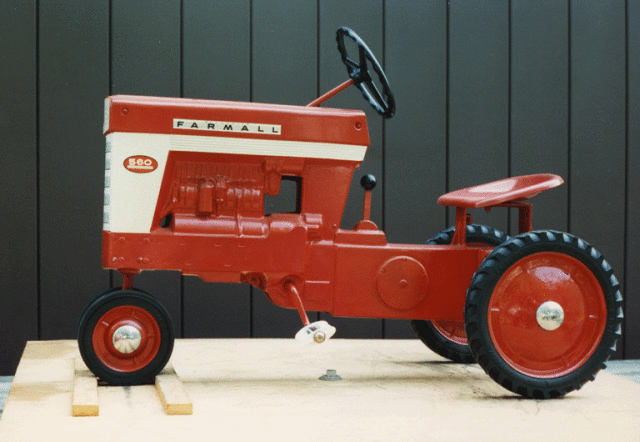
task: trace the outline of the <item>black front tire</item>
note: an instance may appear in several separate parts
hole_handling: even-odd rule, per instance
[[[101,380],[111,385],[137,385],[153,381],[154,377],[164,368],[172,353],[174,341],[174,332],[170,316],[163,306],[150,295],[139,290],[115,290],[103,294],[95,298],[86,309],[80,320],[78,331],[78,342],[80,353],[87,367]],[[133,344],[128,348],[118,347],[129,339]],[[124,341],[119,340],[118,330],[125,335]],[[135,332],[130,336],[126,336],[130,331]]]

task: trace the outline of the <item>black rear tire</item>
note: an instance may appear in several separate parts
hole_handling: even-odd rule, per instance
[[[464,321],[446,321],[412,320],[411,325],[419,339],[430,349],[439,355],[457,363],[474,363],[475,359],[468,345],[464,328]],[[509,238],[505,233],[487,226],[475,224],[466,226],[466,239],[468,244],[488,246],[492,248],[498,246]],[[428,241],[427,245],[447,245],[451,243],[455,230],[455,226],[442,231]]]
[[[456,363],[474,363],[475,359],[469,348],[464,330],[464,325],[463,321],[440,321],[418,320],[412,320],[411,325],[418,338],[431,350],[437,354]]]
[[[561,397],[591,381],[615,351],[617,341],[621,336],[623,298],[612,268],[597,250],[582,240],[570,234],[553,231],[535,231],[516,236],[496,248],[482,263],[472,280],[465,305],[465,328],[473,354],[485,372],[506,389],[528,398],[542,399]]]

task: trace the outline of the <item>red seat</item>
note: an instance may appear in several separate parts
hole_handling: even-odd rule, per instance
[[[536,174],[509,178],[484,184],[454,191],[441,196],[438,200],[438,204],[442,205],[459,207],[464,208],[480,208],[499,205],[510,202],[527,200],[537,195],[543,191],[556,187],[563,183],[563,179],[559,176],[552,174]]]

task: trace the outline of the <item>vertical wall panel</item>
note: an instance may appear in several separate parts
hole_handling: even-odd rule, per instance
[[[446,192],[446,142],[447,6],[445,2],[426,2],[386,1],[385,18],[385,69],[397,102],[397,115],[385,123],[385,174],[380,192],[384,192],[385,215],[384,222],[388,242],[422,244],[445,227],[444,209],[436,204],[438,196]],[[386,320],[385,337],[416,337],[406,321]]]
[[[132,2],[125,0],[112,0],[112,50],[111,54],[112,94],[128,94],[174,96],[180,96],[180,0],[161,0],[154,2]]]
[[[451,0],[450,5],[450,30],[449,117],[449,191],[506,177],[508,173],[508,138],[509,44],[509,6],[507,0],[488,2],[483,1]],[[498,209],[488,216],[481,210],[472,213],[476,222],[485,223],[502,230],[507,228],[505,209]],[[451,224],[454,218],[452,214],[449,219]]]
[[[304,104],[348,78],[335,45],[335,30],[348,25],[364,38],[385,68],[397,99],[397,116],[384,123],[353,87],[328,102],[325,106],[366,110],[372,143],[362,168],[355,173],[341,227],[350,228],[361,218],[363,193],[358,183],[364,173],[377,175],[372,217],[392,242],[421,243],[453,221],[452,214],[434,202],[441,192],[513,175],[543,172],[562,174],[567,183],[534,199],[534,228],[566,229],[592,243],[608,258],[626,289],[624,357],[640,358],[640,259],[637,252],[640,241],[640,139],[640,11],[639,1],[453,0],[449,3],[400,0],[237,1],[161,0],[152,3],[120,0],[7,0],[0,22],[0,41],[7,42],[0,56],[0,127],[3,157],[0,167],[5,253],[0,255],[0,374],[12,374],[26,339],[74,338],[79,314],[86,301],[109,286],[109,272],[100,269],[104,163],[103,100],[108,94],[135,94]],[[152,293],[169,309],[178,331],[189,337],[291,337],[301,327],[297,312],[273,306],[263,294],[244,285],[213,284],[167,271],[142,273],[134,284]],[[338,329],[337,337],[413,337],[406,322],[328,318]],[[474,210],[475,220],[506,230],[509,221],[503,209],[487,214]]]
[[[181,17],[179,0],[164,0],[156,2],[132,2],[124,0],[112,0],[111,49],[111,93],[160,96],[180,96],[181,89],[180,76],[180,41]],[[143,272],[134,278],[134,287],[147,291],[159,300],[167,309],[172,319],[176,334],[180,337],[181,327],[181,276],[176,272]],[[115,285],[120,285],[119,275],[115,274]],[[151,199],[158,195],[149,195]]]
[[[398,1],[389,1],[386,8],[386,51],[385,58],[386,72],[390,80],[397,103],[397,112],[395,117],[385,122],[385,175],[384,179],[385,207],[385,231],[389,242],[410,243],[422,243],[446,227],[444,209],[436,204],[437,198],[445,192],[446,168],[446,94],[447,15],[446,4],[441,2],[427,2],[416,4]]]
[[[0,375],[13,374],[26,341],[36,339],[38,335],[37,294],[38,287],[37,262],[37,204],[36,95],[36,16],[35,1],[10,0],[4,4],[3,13],[0,17],[0,41],[4,42],[0,57],[0,129],[1,137],[0,183],[2,206],[0,229],[3,233],[2,247],[3,251],[0,255],[0,337]]]
[[[315,2],[301,2],[293,0],[274,2],[267,0],[254,0],[252,19],[253,26],[252,55],[252,100],[258,102],[268,102],[303,105],[315,99],[317,87],[317,10]],[[292,337],[302,327],[302,323],[296,311],[274,306],[259,289],[253,289],[253,335],[257,337]],[[312,321],[318,316],[314,315]]]
[[[515,176],[536,173],[556,173],[568,181],[568,65],[569,61],[568,4],[554,0],[513,0],[512,4],[511,69],[511,174]],[[544,193],[533,200],[534,228],[555,229],[566,231],[568,227],[568,183],[561,187]],[[517,214],[512,217],[512,233],[517,233]]]
[[[383,1],[355,1],[347,3],[339,0],[320,1],[320,48],[319,85],[321,94],[349,79],[348,74],[337,48],[336,32],[339,27],[346,26],[354,30],[366,43],[381,64],[385,58],[383,50]],[[351,229],[362,217],[364,192],[359,183],[361,176],[371,173],[377,177],[378,185],[372,194],[372,209],[371,218],[381,229],[382,225],[382,196],[385,184],[382,174],[383,149],[382,132],[383,118],[373,110],[356,87],[351,87],[323,105],[327,107],[332,107],[362,110],[366,112],[370,135],[370,146],[360,170],[355,171],[341,225],[342,229]]]
[[[40,277],[41,338],[46,339],[70,338],[75,336],[78,317],[85,303],[100,291],[108,287],[108,273],[101,270],[102,197],[104,182],[104,139],[102,135],[103,101],[108,92],[108,10],[106,2],[88,2],[80,0],[52,1],[39,1],[39,103]]]
[[[250,1],[234,2],[200,0],[184,2],[183,43],[183,93],[185,97],[245,101],[250,100]],[[207,283],[196,277],[184,277],[183,281],[184,337],[249,337],[251,328],[250,301],[250,286],[242,284]]]
[[[336,32],[340,26],[350,27],[365,41],[380,63],[384,61],[383,42],[384,35],[383,8],[383,1],[369,1],[363,0],[348,2],[334,0],[320,2],[320,94],[349,79],[348,74],[337,49]],[[382,117],[378,115],[364,99],[360,91],[356,87],[351,87],[325,104],[326,107],[361,109],[366,111],[371,143],[361,168],[354,173],[341,225],[345,229],[351,229],[362,217],[364,192],[359,183],[362,176],[371,172],[378,178],[378,185],[372,194],[372,203],[371,220],[382,229],[382,196],[384,192],[383,162]],[[337,327],[337,336],[344,338],[381,338],[383,326],[382,320],[330,318],[328,322]]]
[[[253,34],[252,49],[253,53],[252,82],[252,101],[298,105],[305,105],[316,98],[317,80],[317,10],[315,2],[297,2],[293,0],[274,2],[263,0],[253,0]]]
[[[627,224],[625,296],[625,359],[640,359],[640,293],[640,137],[640,1],[629,1],[627,15],[628,25],[628,61],[627,72],[628,76],[627,115],[628,180],[627,189]]]
[[[228,2],[220,0],[191,0],[183,3],[183,93],[184,97],[223,100],[250,101],[251,68],[250,37],[251,33],[250,0]]]
[[[571,3],[571,139],[570,226],[571,232],[592,244],[605,256],[621,281],[624,275],[625,159],[625,11],[622,3],[615,1],[581,1]]]

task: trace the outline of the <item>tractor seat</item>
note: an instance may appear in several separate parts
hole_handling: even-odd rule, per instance
[[[523,201],[534,197],[543,191],[559,186],[563,183],[563,179],[559,176],[552,174],[537,174],[513,177],[480,185],[454,191],[441,196],[438,200],[438,204],[448,206],[453,206],[463,208],[481,208],[493,206],[516,201]]]

